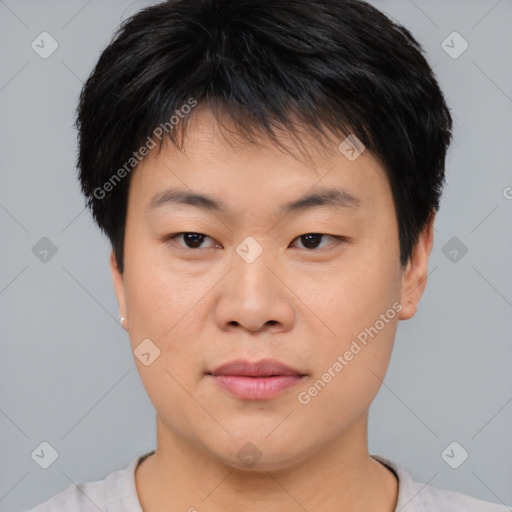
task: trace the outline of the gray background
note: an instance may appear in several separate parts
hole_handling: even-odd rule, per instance
[[[72,127],[79,89],[122,18],[151,2],[109,1],[26,1],[0,0],[1,75],[0,79],[1,151],[0,226],[3,244],[0,274],[0,306],[2,311],[0,425],[0,510],[20,510],[46,499],[74,482],[104,478],[109,472],[125,467],[132,458],[155,447],[155,412],[139,380],[125,331],[119,326],[108,266],[109,246],[85,209],[75,173],[76,134]],[[455,118],[455,139],[447,161],[447,185],[438,216],[428,286],[416,317],[400,324],[388,375],[370,411],[370,449],[403,464],[420,481],[465,492],[484,499],[512,504],[512,343],[512,199],[512,143],[511,0],[447,1],[376,0],[372,3],[405,25],[424,46]],[[45,471],[32,460],[31,453],[44,440],[58,451],[58,459]],[[440,454],[454,440],[468,451],[469,457],[457,470],[449,467]],[[48,59],[42,59],[30,46],[42,31],[48,31],[60,46]],[[440,45],[455,30],[470,44],[467,50],[455,60]],[[44,236],[57,247],[57,253],[46,262],[38,260],[31,248]]]

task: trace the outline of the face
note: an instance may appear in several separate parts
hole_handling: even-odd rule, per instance
[[[367,150],[354,160],[348,159],[334,141],[331,153],[310,146],[311,160],[298,159],[262,139],[261,145],[225,140],[210,112],[202,110],[189,123],[184,153],[166,143],[159,154],[154,149],[131,175],[126,223],[124,272],[121,276],[111,255],[111,268],[121,316],[125,317],[136,364],[144,386],[168,435],[179,439],[234,467],[247,466],[247,456],[258,459],[258,469],[283,468],[332,446],[357,425],[361,426],[388,366],[398,321],[413,316],[425,284],[428,257],[432,244],[432,226],[423,234],[405,271],[400,270],[398,229],[392,193],[382,165]],[[223,364],[240,361],[251,364],[217,370]],[[187,194],[206,196],[202,199],[185,198]],[[272,362],[284,364],[288,369],[272,366]]]

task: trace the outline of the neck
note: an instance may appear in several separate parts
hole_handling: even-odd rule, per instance
[[[144,512],[169,509],[193,511],[207,508],[209,512],[259,511],[338,510],[345,512],[358,512],[370,510],[377,512],[394,512],[398,490],[396,478],[391,470],[369,456],[367,445],[367,413],[354,423],[351,428],[333,443],[316,448],[310,453],[304,454],[294,464],[271,471],[250,469],[242,470],[221,462],[203,449],[189,443],[168,430],[157,416],[157,447],[154,454],[145,459],[136,470],[135,477],[138,495]]]

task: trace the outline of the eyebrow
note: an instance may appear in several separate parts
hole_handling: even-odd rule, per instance
[[[363,205],[362,201],[347,190],[334,188],[326,188],[313,193],[310,193],[296,200],[290,201],[281,205],[278,210],[278,214],[283,215],[309,210],[318,207],[327,207],[354,210],[360,209]],[[221,201],[212,197],[202,194],[189,192],[175,188],[170,188],[155,195],[146,206],[146,211],[152,211],[171,204],[180,204],[193,206],[207,211],[223,213],[229,213],[229,207]]]

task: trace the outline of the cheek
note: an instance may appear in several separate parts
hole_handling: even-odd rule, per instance
[[[202,332],[207,324],[208,309],[205,296],[211,286],[209,280],[193,279],[183,273],[171,268],[166,268],[164,262],[156,262],[148,266],[145,258],[133,258],[127,266],[125,285],[127,309],[130,325],[130,335],[132,350],[136,350],[142,340],[149,339],[155,344],[159,351],[158,357],[149,368],[137,363],[139,373],[149,395],[156,399],[172,390],[180,396],[180,387],[177,382],[181,383],[191,390],[203,375],[201,342],[205,337]],[[161,386],[162,381],[170,386]]]
[[[316,304],[312,302],[311,307],[322,321],[325,334],[323,342],[315,345],[315,368],[321,376],[330,369],[336,375],[329,387],[343,389],[343,395],[348,392],[352,396],[361,398],[360,393],[371,401],[380,384],[379,378],[383,378],[391,356],[398,320],[398,314],[401,309],[400,298],[400,287],[399,262],[391,257],[379,259],[374,255],[366,261],[360,257],[357,261],[351,262],[331,274],[329,279],[324,281]],[[344,397],[332,396],[336,401]],[[332,367],[337,361],[336,369]]]
[[[190,398],[188,394],[193,392],[205,369],[201,366],[201,352],[198,343],[203,337],[198,330],[205,320],[197,317],[203,309],[194,306],[205,292],[199,287],[193,293],[178,275],[159,271],[157,266],[149,267],[139,268],[140,272],[131,271],[126,280],[127,300],[127,311],[130,321],[130,340],[138,372],[144,387],[156,410],[164,414],[168,411],[175,411],[183,406],[183,402]],[[147,367],[137,356],[137,347],[142,347],[141,343],[148,338],[154,345],[157,356]]]
[[[126,259],[125,286],[127,313],[129,315],[131,332],[140,336],[152,337],[163,341],[172,335],[174,330],[181,329],[194,315],[189,314],[204,292],[201,292],[201,281],[193,281],[179,268],[172,266],[160,247],[155,250],[147,250],[139,248],[133,248]]]
[[[400,297],[401,282],[398,259],[384,256],[355,254],[353,258],[345,260],[332,268],[327,279],[322,279],[320,283],[309,282],[315,289],[314,293],[309,293],[311,307],[330,329],[330,337],[336,337],[340,342],[344,342],[356,336],[366,328],[372,326]],[[389,316],[394,317],[392,309]],[[305,288],[302,293],[307,293]]]
[[[323,342],[315,345],[314,358],[314,373],[305,386],[298,391],[297,401],[308,416],[317,418],[325,431],[335,435],[349,427],[351,423],[367,411],[380,388],[389,364],[397,325],[397,312],[390,303],[383,308],[374,307],[371,312],[363,307],[364,301],[359,305],[351,304],[350,310],[338,315],[338,322],[333,322],[337,337],[325,337]],[[384,314],[385,320],[380,319],[380,314]]]

